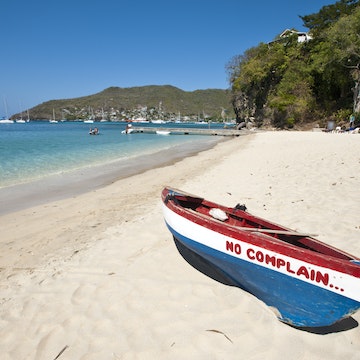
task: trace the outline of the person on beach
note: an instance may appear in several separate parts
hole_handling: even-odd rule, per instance
[[[354,114],[351,114],[350,117],[349,121],[350,123],[349,125],[350,129],[351,131],[354,126],[355,118]]]

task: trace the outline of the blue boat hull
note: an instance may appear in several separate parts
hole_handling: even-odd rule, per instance
[[[167,224],[181,255],[193,266],[207,275],[223,283],[239,287],[252,294],[269,306],[281,321],[296,327],[320,327],[329,326],[349,316],[360,308],[359,302],[323,288],[262,266],[234,257],[202,244],[179,233]]]

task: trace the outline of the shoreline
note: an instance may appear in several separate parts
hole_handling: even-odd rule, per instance
[[[0,240],[1,328],[2,339],[0,350],[5,359],[55,359],[60,352],[62,357],[72,359],[176,359],[192,358],[233,359],[243,358],[276,360],[291,352],[293,359],[355,359],[360,350],[360,311],[349,319],[352,325],[346,329],[339,327],[330,332],[323,329],[313,333],[293,328],[278,321],[269,307],[245,291],[216,282],[193,268],[181,257],[163,220],[160,193],[164,186],[168,185],[228,206],[245,203],[249,212],[297,231],[319,234],[318,239],[360,257],[360,225],[356,216],[360,211],[360,161],[360,138],[356,135],[303,132],[262,132],[221,142],[210,149],[182,159],[172,164],[150,169],[85,193],[0,216],[1,236]]]
[[[176,145],[164,151],[159,151],[154,153],[131,157],[127,160],[112,161],[103,165],[95,165],[90,167],[48,176],[41,179],[0,188],[0,216],[35,206],[66,198],[72,197],[95,190],[127,177],[133,176],[154,168],[170,165],[182,159],[196,155],[197,153],[211,149],[219,143],[230,139],[217,137],[217,138],[212,137],[207,143],[201,143],[186,144],[187,148],[182,145]]]

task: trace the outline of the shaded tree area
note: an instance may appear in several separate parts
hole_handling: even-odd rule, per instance
[[[360,107],[360,10],[359,1],[351,0],[341,0],[332,5],[324,6],[318,13],[301,17],[311,36],[309,41],[300,42],[298,32],[294,29],[284,34],[279,35],[275,40],[268,44],[262,43],[245,51],[245,54],[234,56],[227,65],[227,70],[232,92],[232,100],[234,109],[238,122],[253,121],[258,126],[268,125],[280,128],[300,127],[323,118],[324,123],[329,119],[335,120],[337,124],[344,124],[353,111],[359,117]]]

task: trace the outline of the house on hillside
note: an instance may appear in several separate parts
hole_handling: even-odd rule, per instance
[[[295,30],[285,29],[279,36],[279,38],[282,39],[290,36],[294,34],[297,34],[299,43],[303,43],[308,41],[312,39],[312,36],[308,34],[310,33],[304,32],[300,32]]]

